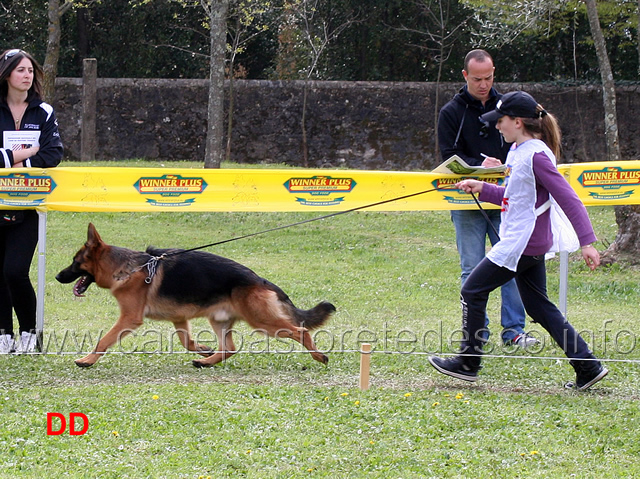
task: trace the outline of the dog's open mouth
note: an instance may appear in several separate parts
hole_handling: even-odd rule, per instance
[[[75,284],[73,290],[73,294],[77,297],[84,297],[84,293],[88,288],[93,281],[94,281],[92,277],[88,276],[82,276]]]

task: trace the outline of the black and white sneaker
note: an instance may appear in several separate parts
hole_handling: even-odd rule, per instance
[[[535,338],[533,336],[529,336],[528,333],[521,333],[513,339],[513,344],[517,346],[522,349],[527,349],[530,347],[537,345],[539,341]]]
[[[466,381],[473,382],[477,381],[477,375],[479,368],[473,368],[466,364],[464,360],[461,356],[456,356],[451,358],[445,359],[435,356],[431,356],[427,359],[433,367],[440,372],[449,376]]]
[[[566,388],[582,390],[586,390],[594,384],[604,378],[608,374],[608,370],[598,361],[594,360],[574,360],[569,362],[574,368],[576,372],[576,379],[575,383],[569,382],[565,385]]]

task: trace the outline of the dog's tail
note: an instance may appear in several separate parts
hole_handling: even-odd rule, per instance
[[[336,311],[335,306],[329,302],[323,301],[318,304],[314,307],[308,310],[303,310],[296,307],[285,292],[276,285],[264,279],[265,284],[271,289],[276,292],[279,300],[288,310],[292,318],[298,326],[311,330],[322,326],[330,317],[332,313]]]
[[[294,306],[294,319],[297,321],[298,325],[307,329],[312,330],[321,326],[328,320],[332,313],[336,311],[335,306],[329,302],[325,301],[322,301],[314,307],[308,310],[302,310]]]

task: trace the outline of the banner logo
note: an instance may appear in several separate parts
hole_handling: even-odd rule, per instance
[[[29,174],[11,174],[5,177],[0,177],[0,194],[6,194],[10,196],[24,196],[49,194],[55,189],[56,185],[53,179],[48,176],[33,176]]]
[[[296,200],[299,204],[307,206],[333,206],[344,202],[344,193],[349,193],[356,187],[356,182],[351,178],[340,178],[328,176],[314,176],[312,177],[298,177],[291,178],[284,183],[284,187],[292,194],[309,194],[311,198],[297,196]],[[331,197],[332,194],[339,194],[339,197]]]
[[[629,187],[640,185],[640,169],[626,169],[616,166],[607,166],[600,170],[585,170],[578,178],[578,182],[585,188],[600,188],[605,191],[601,193],[593,192],[589,192],[589,197],[594,200],[603,201],[616,201],[625,200],[631,197],[634,193],[635,189],[629,189]],[[618,190],[625,189],[622,191]]]
[[[45,202],[45,195],[49,195],[57,186],[55,182],[50,176],[40,175],[33,175],[22,173],[12,174],[0,177],[0,195],[6,195],[12,199],[0,198],[0,206],[29,207],[39,207]]]
[[[586,170],[577,178],[584,188],[598,187],[606,189],[618,189],[622,187],[627,187],[631,185],[640,185],[640,169],[636,170],[625,169],[618,167],[606,167],[601,170]]]
[[[178,175],[167,174],[159,177],[142,177],[133,185],[139,193],[143,195],[158,195],[164,198],[162,201],[151,199],[147,199],[147,203],[153,206],[160,207],[172,206],[177,207],[189,206],[195,202],[195,198],[185,199],[180,199],[177,201],[170,201],[170,198],[180,197],[182,195],[202,194],[208,185],[202,177],[185,177]]]

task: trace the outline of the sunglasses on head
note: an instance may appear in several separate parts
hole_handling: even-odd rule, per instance
[[[488,138],[490,130],[490,125],[488,121],[484,120],[483,120],[479,118],[479,121],[481,125],[479,131],[479,133],[480,137],[485,139]]]
[[[13,50],[9,50],[4,56],[4,59],[5,61],[11,58],[17,54],[22,52],[21,51],[20,49],[11,49]]]

